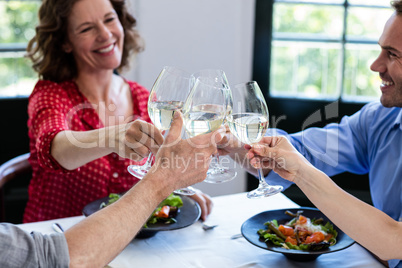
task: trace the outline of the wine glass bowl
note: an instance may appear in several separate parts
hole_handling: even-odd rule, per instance
[[[195,80],[194,86],[190,94],[187,99],[183,109],[185,129],[187,133],[190,137],[211,132],[216,130],[222,126],[231,110],[232,101],[230,88],[225,73],[220,70],[207,69],[209,70],[203,70],[194,74]],[[219,154],[216,154],[212,160],[204,182],[213,183],[222,183],[232,180],[238,173],[233,170],[222,166],[219,160]]]
[[[186,99],[192,87],[194,79],[192,75],[178,68],[166,65],[160,73],[152,87],[148,100],[148,113],[151,120],[157,129],[161,131],[169,129],[175,112],[181,110]],[[140,179],[144,177],[150,169],[153,156],[151,151],[145,164],[141,166],[131,165],[128,167],[128,171],[133,175]],[[195,193],[195,190],[190,187],[181,189],[174,192],[186,195],[191,195]]]
[[[252,81],[235,85],[232,89],[233,104],[232,111],[227,118],[228,125],[231,132],[238,140],[245,144],[251,145],[258,143],[266,133],[269,123],[269,112],[263,95],[256,81]],[[269,185],[264,178],[260,167],[258,171],[259,184],[258,188],[248,193],[246,197],[253,198],[265,197],[273,195],[282,191],[283,187],[278,185]]]
[[[217,100],[217,103],[222,104],[222,98],[224,102],[223,106],[222,106],[225,110],[218,109],[220,113],[224,113],[224,117],[220,125],[226,124],[226,117],[231,113],[232,109],[233,102],[228,80],[224,71],[217,69],[204,69],[193,74],[194,78],[200,81],[199,85],[204,87],[208,85],[211,86],[212,91],[212,95],[205,96],[205,103],[212,102],[207,99],[214,98],[218,91],[213,92],[213,87],[216,90],[220,90],[222,94],[220,100]],[[230,181],[236,177],[237,173],[236,171],[228,167],[224,167],[221,163],[219,154],[217,153],[212,159],[212,160],[207,173],[207,177],[205,178],[204,182],[213,183],[221,183]],[[219,121],[214,122],[217,126]]]

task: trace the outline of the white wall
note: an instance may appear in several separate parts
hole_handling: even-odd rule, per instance
[[[176,66],[191,72],[208,68],[218,68],[224,70],[231,84],[248,81],[251,79],[252,63],[252,51],[254,24],[254,0],[129,0],[130,8],[138,22],[138,28],[146,43],[146,50],[138,56],[131,70],[124,75],[128,78],[135,80],[149,89],[163,66],[170,65]],[[212,196],[245,191],[246,180],[244,172],[239,169],[239,175],[235,180],[218,185],[214,184],[201,183],[196,186]]]

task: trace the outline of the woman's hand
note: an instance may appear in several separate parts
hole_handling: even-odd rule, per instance
[[[222,139],[217,143],[219,156],[220,155],[226,155],[230,156],[233,160],[240,161],[247,158],[244,156],[246,156],[247,151],[244,147],[244,144],[239,141],[230,131],[228,126],[226,124],[224,130],[221,134],[223,135]]]
[[[150,151],[154,154],[156,154],[164,140],[161,132],[153,125],[144,121],[140,120],[134,120],[136,121],[127,124],[118,126],[118,131],[117,140],[115,144],[117,145],[113,150],[122,157],[131,159],[137,161],[142,159],[148,155]]]
[[[263,137],[259,143],[251,147],[247,155],[250,160],[250,164],[257,168],[260,167],[264,169],[272,169],[284,179],[294,182],[296,178],[300,177],[300,174],[304,171],[306,167],[311,167],[311,165],[290,143],[284,136],[275,136],[273,137]]]
[[[249,163],[249,159],[247,156],[248,151],[251,147],[245,144],[240,141],[230,132],[229,127],[225,124],[225,130],[223,133],[223,137],[221,141],[217,143],[219,156],[223,156],[227,155],[231,157],[236,163],[240,165],[240,167],[246,170],[252,174],[257,175],[257,170]]]
[[[208,216],[211,212],[213,207],[213,203],[211,197],[208,195],[197,189],[196,188],[196,192],[194,195],[190,196],[193,199],[200,205],[201,211],[201,218],[204,222],[206,220]]]

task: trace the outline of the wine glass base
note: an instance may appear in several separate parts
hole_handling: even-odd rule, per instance
[[[276,186],[270,186],[272,185],[268,186],[258,187],[258,188],[254,190],[249,192],[247,195],[247,197],[251,199],[264,197],[268,197],[276,194],[282,191],[283,189],[283,187],[278,185]]]
[[[130,165],[127,169],[130,174],[138,178],[138,179],[142,179],[148,172],[149,170],[144,167],[145,166],[141,166]]]
[[[204,182],[217,184],[227,182],[232,180],[236,177],[237,173],[236,171],[230,169],[222,168],[214,167],[216,168],[212,168],[207,171],[207,176],[204,181]]]
[[[186,195],[194,195],[196,193],[194,188],[190,186],[186,188],[184,188],[178,189],[174,191],[175,194]]]

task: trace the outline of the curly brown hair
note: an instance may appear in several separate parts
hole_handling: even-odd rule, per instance
[[[80,0],[43,0],[38,13],[39,19],[39,24],[36,28],[36,34],[29,42],[27,48],[27,55],[33,62],[32,68],[39,74],[39,78],[56,82],[66,81],[77,77],[77,67],[72,53],[67,53],[62,49],[67,40],[67,19],[71,12],[73,5]],[[136,19],[127,11],[125,0],[110,0],[113,7],[116,12],[124,30],[124,41],[122,57],[120,65],[116,71],[120,71],[129,65],[129,57],[142,51],[144,47],[142,38],[134,27],[136,26]]]
[[[396,1],[391,1],[391,6],[394,8],[398,15],[402,14],[402,0],[398,0]]]

